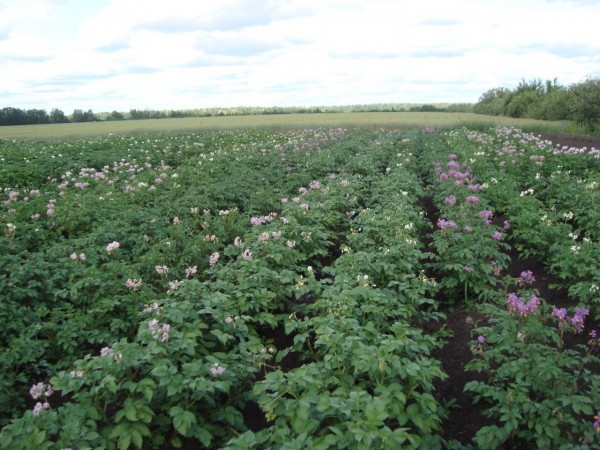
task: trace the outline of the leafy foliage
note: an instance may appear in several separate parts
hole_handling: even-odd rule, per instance
[[[589,349],[567,350],[549,308],[530,287],[511,298],[511,310],[505,311],[506,290],[520,282],[503,276],[510,244],[526,255],[540,258],[565,284],[573,300],[597,316],[598,230],[594,219],[598,161],[592,152],[559,151],[515,129],[406,132],[377,130],[314,129],[293,132],[227,131],[185,135],[109,136],[101,139],[58,142],[0,142],[3,191],[0,272],[2,333],[0,400],[2,408],[0,442],[2,448],[297,448],[385,448],[454,446],[442,437],[450,399],[440,399],[435,386],[447,376],[433,353],[444,345],[445,331],[432,332],[431,322],[442,322],[441,301],[479,307],[490,321],[475,330],[486,339],[473,344],[477,355],[468,368],[492,374],[487,381],[468,385],[499,425],[482,428],[475,437],[477,446],[491,448],[506,442],[545,447],[594,444],[591,417],[597,402],[596,356]],[[420,200],[429,196],[440,217],[426,217]]]

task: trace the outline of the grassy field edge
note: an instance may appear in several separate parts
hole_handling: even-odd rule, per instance
[[[0,138],[9,139],[30,139],[35,140],[98,137],[114,134],[134,134],[170,132],[192,132],[212,130],[259,128],[274,129],[296,129],[322,127],[363,128],[384,128],[411,129],[429,126],[437,128],[452,128],[465,125],[474,128],[486,127],[498,125],[519,127],[525,130],[552,133],[572,133],[578,131],[569,123],[560,121],[556,122],[481,115],[469,113],[409,112],[362,112],[358,113],[321,113],[208,117],[135,120],[36,125],[6,126],[0,127]]]

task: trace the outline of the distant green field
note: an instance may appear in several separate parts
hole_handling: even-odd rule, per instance
[[[551,122],[527,119],[514,119],[505,117],[487,116],[469,113],[407,112],[363,112],[359,113],[335,113],[260,115],[162,119],[134,120],[100,122],[15,126],[0,126],[0,138],[11,139],[59,139],[104,136],[110,134],[131,134],[155,132],[175,132],[228,129],[266,128],[275,129],[296,129],[322,127],[348,127],[412,129],[428,126],[448,128],[464,125],[475,127],[499,125],[514,126],[527,130],[535,130],[558,133],[569,132],[566,122]]]

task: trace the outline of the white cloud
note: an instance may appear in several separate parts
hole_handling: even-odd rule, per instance
[[[0,1],[0,97],[18,107],[58,107],[68,112],[75,108],[105,110],[139,108],[187,108],[213,106],[266,105],[312,105],[399,102],[475,101],[489,87],[516,85],[521,78],[558,78],[560,83],[568,84],[600,72],[600,43],[594,36],[595,20],[600,14],[599,2],[555,0],[461,0],[456,2],[388,0],[353,2],[334,0],[222,0],[214,2],[191,0],[96,0],[35,0],[31,2]]]

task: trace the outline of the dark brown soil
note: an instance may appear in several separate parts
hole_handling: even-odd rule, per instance
[[[587,147],[589,150],[593,147],[600,150],[600,137],[592,136],[565,135],[547,134],[541,134],[533,133],[534,135],[542,137],[540,139],[551,141],[554,145],[559,144],[562,146],[574,147],[579,148]]]
[[[443,348],[437,351],[432,355],[442,362],[443,369],[449,378],[437,384],[436,398],[442,403],[453,400],[448,418],[444,421],[442,435],[447,441],[456,440],[464,444],[469,443],[479,429],[484,426],[492,423],[483,416],[484,404],[473,404],[473,393],[464,393],[464,388],[467,383],[474,380],[485,381],[485,375],[474,372],[465,372],[465,364],[471,360],[473,356],[468,343],[472,341],[471,330],[473,326],[467,323],[472,320],[476,323],[483,324],[485,320],[484,316],[476,311],[466,312],[458,308],[453,311],[447,313],[447,318],[445,322],[446,329],[452,332],[453,336]]]

